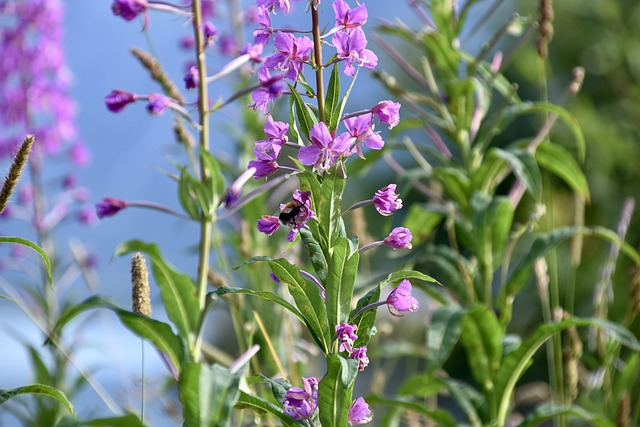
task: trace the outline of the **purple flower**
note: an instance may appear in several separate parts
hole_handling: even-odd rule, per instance
[[[257,0],[256,3],[259,7],[264,7],[270,12],[274,11],[276,5],[283,10],[288,14],[290,10],[290,0]],[[300,0],[293,0],[298,1]]]
[[[269,274],[269,277],[276,283],[281,283],[281,282],[273,272]]]
[[[203,26],[202,27],[206,46],[213,44],[217,35],[218,35],[218,31],[214,24],[209,21],[208,21],[201,25]]]
[[[264,161],[274,161],[279,157],[281,149],[287,143],[288,139],[286,134],[290,125],[283,122],[275,122],[272,116],[268,116],[267,122],[264,127],[264,131],[268,138],[256,142],[254,150],[257,160]]]
[[[302,380],[304,388],[292,387],[287,390],[283,403],[285,413],[296,420],[302,420],[309,419],[313,414],[317,408],[318,392],[318,379],[312,377],[308,378],[303,377]]]
[[[235,39],[231,36],[227,34],[222,34],[219,38],[218,46],[220,51],[223,55],[230,56],[235,56],[238,50],[238,48]]]
[[[261,56],[264,49],[264,44],[254,44],[246,43],[244,47],[241,49],[240,54],[243,55],[248,54],[251,60],[251,61],[257,64],[265,61]]]
[[[296,80],[298,75],[302,70],[304,62],[308,61],[313,47],[313,42],[307,37],[296,38],[290,33],[278,32],[275,37],[274,41],[274,45],[278,52],[266,59],[265,66],[270,70],[276,70],[286,73],[286,77],[294,81]]]
[[[380,102],[374,106],[371,110],[372,113],[377,116],[381,123],[388,124],[390,129],[396,126],[399,122],[399,110],[402,104],[386,100]]]
[[[186,36],[181,37],[179,41],[179,47],[184,50],[192,50],[195,46],[195,40],[193,36],[189,35],[184,35]]]
[[[255,169],[253,176],[254,179],[260,179],[268,176],[274,173],[278,170],[278,163],[275,161],[267,161],[253,160],[248,163],[248,169]]]
[[[395,227],[391,232],[384,240],[385,244],[395,249],[412,249],[411,241],[412,237],[411,231],[406,228],[402,227]]]
[[[361,346],[363,347],[354,348],[351,352],[349,356],[350,359],[355,359],[359,360],[359,365],[357,370],[362,371],[367,367],[369,363],[369,359],[367,356],[367,346]]]
[[[88,164],[90,160],[90,153],[88,149],[85,144],[84,144],[79,141],[74,142],[69,149],[68,154],[69,158],[74,165],[79,166],[84,166]]]
[[[139,14],[145,12],[147,8],[147,0],[114,0],[111,6],[111,9],[114,15],[119,16],[128,21],[135,19]]]
[[[345,119],[344,123],[353,141],[357,143],[356,148],[355,149],[362,158],[361,144],[358,143],[361,142],[371,149],[378,150],[384,146],[384,142],[380,136],[373,131],[372,122],[372,114],[368,113],[362,115]]]
[[[131,103],[136,101],[138,97],[136,94],[126,91],[116,89],[109,93],[105,98],[105,103],[109,111],[116,113],[118,113],[123,110],[125,106]]]
[[[106,197],[102,199],[102,201],[96,204],[96,212],[97,216],[101,219],[105,217],[113,216],[123,209],[127,207],[127,202],[123,200],[115,198]]]
[[[340,325],[336,325],[335,329],[337,338],[339,343],[339,352],[346,351],[351,353],[353,349],[353,344],[358,337],[355,333],[357,329],[357,325],[352,325],[345,323],[341,323]]]
[[[280,222],[278,216],[263,215],[261,219],[258,220],[257,225],[258,231],[270,235],[274,233],[280,226]]]
[[[376,192],[373,198],[374,205],[376,209],[380,214],[384,216],[390,216],[393,212],[402,208],[402,200],[398,198],[399,195],[395,193],[396,188],[396,184],[389,184],[388,186],[384,187]]]
[[[153,115],[160,115],[164,113],[166,109],[170,105],[171,101],[170,98],[160,94],[148,94],[148,100],[149,102],[146,107],[148,112]]]
[[[402,280],[401,282],[389,295],[386,302],[390,313],[398,318],[402,315],[392,312],[392,307],[397,312],[413,312],[417,311],[419,307],[418,302],[415,298],[410,295],[412,290],[410,282],[407,280]]]
[[[313,165],[313,170],[323,173],[330,169],[341,155],[349,155],[348,150],[350,146],[350,134],[344,133],[335,138],[331,136],[325,124],[321,122],[313,125],[309,135],[312,145],[299,148],[298,159],[305,165],[309,166]]]
[[[185,75],[183,79],[185,83],[185,87],[188,89],[192,89],[197,88],[198,85],[200,80],[199,72],[196,66],[191,66]]]
[[[370,409],[369,409],[368,405],[362,397],[358,397],[352,404],[349,410],[348,419],[348,424],[351,425],[362,424],[370,422],[372,418]]]
[[[350,33],[344,32],[335,33],[332,39],[332,44],[337,48],[337,58],[345,60],[344,74],[348,76],[354,76],[355,72],[354,63],[360,66],[364,66],[372,69],[377,65],[378,59],[376,55],[371,51],[365,48],[367,44],[366,36],[361,27],[353,29]]]
[[[89,207],[82,207],[77,215],[77,220],[83,224],[91,226],[96,224],[98,219],[95,210]]]
[[[284,82],[282,82],[283,75],[277,75],[272,77],[267,67],[263,66],[258,72],[258,79],[260,83],[260,87],[252,92],[253,103],[249,103],[249,107],[255,109],[253,110],[260,109],[265,115],[273,100],[282,96],[285,88]]]
[[[367,20],[367,11],[364,3],[352,10],[344,0],[336,0],[333,5],[336,17],[336,27],[345,30],[350,30],[362,26]]]
[[[257,22],[260,27],[253,31],[254,39],[254,43],[264,45],[268,44],[273,32],[273,28],[268,10],[264,6],[260,6],[258,9]]]

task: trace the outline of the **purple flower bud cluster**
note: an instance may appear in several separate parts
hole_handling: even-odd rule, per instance
[[[142,95],[118,89],[116,89],[105,96],[104,102],[108,110],[115,113],[121,112],[129,104],[141,100],[147,100],[148,102],[146,108],[151,115],[160,116],[169,108],[179,109],[180,107],[178,102],[164,95],[155,93],[151,93],[147,95]]]

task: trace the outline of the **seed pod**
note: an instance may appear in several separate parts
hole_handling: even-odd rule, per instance
[[[538,30],[539,36],[536,43],[536,47],[538,54],[542,59],[546,59],[548,56],[548,45],[552,40],[554,33],[553,21],[554,17],[553,3],[552,0],[540,0],[539,5],[539,11]]]
[[[131,270],[132,290],[132,308],[134,312],[150,317],[151,315],[150,289],[148,275],[148,270],[144,256],[139,251],[132,256]]]

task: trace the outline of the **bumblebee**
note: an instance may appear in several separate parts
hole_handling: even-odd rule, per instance
[[[295,218],[301,213],[302,209],[302,205],[300,205],[296,202],[292,201],[283,206],[281,211],[278,216],[280,223],[285,226],[292,227],[296,225]]]

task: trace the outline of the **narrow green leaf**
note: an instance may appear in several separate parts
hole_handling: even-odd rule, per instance
[[[352,80],[344,96],[337,106],[337,107],[332,117],[333,121],[330,123],[331,129],[337,128],[339,122],[342,116],[348,100],[350,96],[352,90],[357,79],[357,76],[359,72],[359,68],[356,68],[356,74]]]
[[[197,184],[197,180],[190,175],[186,168],[182,168],[178,184],[178,198],[181,205],[184,210],[191,219],[198,220],[200,219],[200,212],[198,203],[195,197],[195,193],[192,188]]]
[[[328,264],[321,246],[313,236],[313,233],[309,230],[305,228],[300,230],[302,241],[306,248],[312,265],[320,282],[326,285],[328,276]]]
[[[300,130],[307,139],[309,136],[309,132],[311,128],[314,124],[318,123],[318,119],[312,112],[310,108],[305,104],[300,95],[295,88],[295,87],[290,84],[288,84],[295,108],[297,118],[300,126]]]
[[[144,427],[144,425],[138,416],[134,414],[127,414],[127,415],[115,417],[101,418],[89,420],[65,419],[58,424],[58,427],[81,427],[86,426],[109,427]]]
[[[63,392],[53,387],[42,384],[32,384],[29,385],[11,389],[0,389],[0,404],[4,403],[8,400],[18,395],[25,394],[37,394],[47,396],[53,398],[63,405],[68,412],[75,415],[75,412],[72,404]]]
[[[612,427],[616,426],[604,416],[605,415],[593,413],[579,406],[570,406],[554,403],[544,403],[533,410],[520,425],[522,427],[534,427],[540,425],[546,421],[551,421],[559,419],[559,417],[574,417],[587,422],[591,425],[597,427]]]
[[[263,291],[255,291],[244,288],[235,288],[224,286],[219,288],[215,291],[210,293],[209,296],[223,296],[229,294],[244,294],[260,298],[266,301],[273,302],[285,308],[286,309],[304,323],[310,326],[297,308],[281,297],[271,292]]]
[[[354,347],[366,346],[375,331],[374,327],[377,314],[377,307],[371,310],[367,310],[354,319],[353,317],[357,313],[364,307],[376,302],[380,299],[381,286],[378,284],[359,300],[356,306],[349,316],[349,323],[356,324],[358,338],[354,343]]]
[[[405,410],[419,414],[426,418],[434,421],[439,427],[456,427],[459,425],[450,413],[444,410],[440,409],[433,410],[426,407],[423,402],[415,402],[382,398],[376,395],[368,395],[366,401],[371,405],[386,405],[390,407]]]
[[[198,322],[200,311],[198,302],[195,295],[195,287],[189,276],[176,270],[163,258],[157,245],[136,240],[132,240],[121,244],[115,249],[115,255],[123,255],[137,251],[145,253],[150,259],[153,273],[156,283],[160,289],[162,301],[169,318],[176,327],[179,335],[191,343],[197,334]]]
[[[231,271],[235,271],[241,268],[246,265],[252,264],[258,262],[270,261],[273,260],[271,257],[265,256],[256,256],[246,260],[240,264],[232,268]]]
[[[436,279],[432,278],[432,277],[420,272],[412,270],[404,270],[400,271],[389,274],[385,282],[389,283],[393,283],[402,280],[407,279],[407,280],[411,279],[415,279],[433,283],[440,283]]]
[[[319,383],[318,398],[318,404],[320,420],[323,427],[343,427],[347,425],[348,414],[351,403],[352,391],[354,383],[358,370],[358,361],[354,359],[346,359],[338,355],[332,354],[327,356],[327,372]]]
[[[455,306],[444,306],[436,308],[432,313],[430,325],[427,329],[427,368],[430,373],[440,368],[448,358],[457,342],[462,332],[462,325],[465,313],[462,308]]]
[[[280,281],[288,286],[289,291],[293,298],[300,313],[305,319],[311,333],[322,350],[327,354],[332,338],[332,333],[330,332],[325,305],[320,292],[316,285],[304,279],[300,274],[299,270],[285,259],[281,258],[268,262],[273,272]]]
[[[478,304],[465,314],[460,337],[460,341],[466,351],[467,357],[472,373],[477,381],[482,384],[486,391],[491,390],[492,386],[493,378],[499,367],[502,354],[502,340],[504,333],[500,324],[494,312],[488,307]]]
[[[535,157],[541,167],[548,170],[561,179],[573,190],[584,197],[588,202],[590,199],[590,194],[587,180],[585,175],[578,163],[570,152],[560,145],[548,142],[541,144],[536,150]]]
[[[450,378],[443,378],[443,382],[449,393],[466,415],[472,427],[479,427],[484,426],[476,408],[480,408],[484,403],[484,396],[474,388],[464,382]]]
[[[418,204],[412,204],[409,208],[407,215],[404,220],[403,226],[412,231],[412,245],[417,246],[425,242],[435,231],[437,227],[442,221],[444,217],[444,213],[428,210],[427,206]]]
[[[211,193],[211,197],[209,209],[209,215],[217,207],[225,190],[225,186],[224,179],[221,172],[219,163],[213,156],[211,152],[207,151],[201,151],[200,153],[206,172],[207,179],[205,184],[209,186],[209,192]]]
[[[6,236],[0,236],[0,243],[13,243],[22,245],[30,248],[39,254],[45,266],[46,271],[47,275],[47,279],[50,285],[53,286],[53,281],[51,263],[49,258],[45,251],[39,246],[35,243],[23,238],[18,237]]]
[[[342,165],[340,161],[324,175],[319,193],[313,193],[313,197],[319,194],[318,200],[316,202],[318,220],[320,231],[324,238],[319,243],[326,248],[332,247],[338,237],[346,237],[345,227],[341,216],[342,202],[342,197],[346,183],[346,179],[341,170]],[[330,254],[325,253],[328,259]]]
[[[593,326],[603,328],[611,338],[637,352],[640,351],[640,344],[633,334],[622,326],[612,322],[595,318],[583,318],[571,317],[556,323],[541,324],[532,335],[524,341],[518,349],[506,355],[495,377],[494,386],[496,401],[499,402],[498,425],[503,425],[506,421],[509,412],[513,391],[518,380],[530,365],[533,355],[545,342],[555,334],[571,326]]]
[[[429,373],[424,373],[426,374],[413,375],[404,382],[398,389],[397,395],[402,396],[406,396],[416,398],[424,398],[434,396],[444,390],[444,382],[438,378]]]
[[[339,118],[338,112],[336,110],[339,102],[340,92],[340,75],[337,62],[333,67],[328,86],[326,95],[325,110],[326,121],[329,123],[329,131],[332,132],[337,126]]]
[[[540,200],[542,189],[542,179],[539,168],[534,158],[531,154],[524,150],[512,149],[514,150],[505,150],[498,148],[492,148],[491,151],[509,163],[514,173],[524,184],[527,190],[535,200]]]
[[[269,413],[275,416],[281,422],[283,426],[303,426],[303,423],[295,420],[290,416],[285,414],[282,409],[274,404],[259,397],[251,395],[242,391],[241,392],[236,405],[236,409],[249,409],[259,414],[265,413]]]
[[[348,317],[351,310],[351,306],[359,259],[359,253],[357,250],[352,252],[350,241],[344,237],[340,237],[335,242],[329,265],[329,274],[325,300],[330,331],[335,331],[336,326],[349,321]]]

